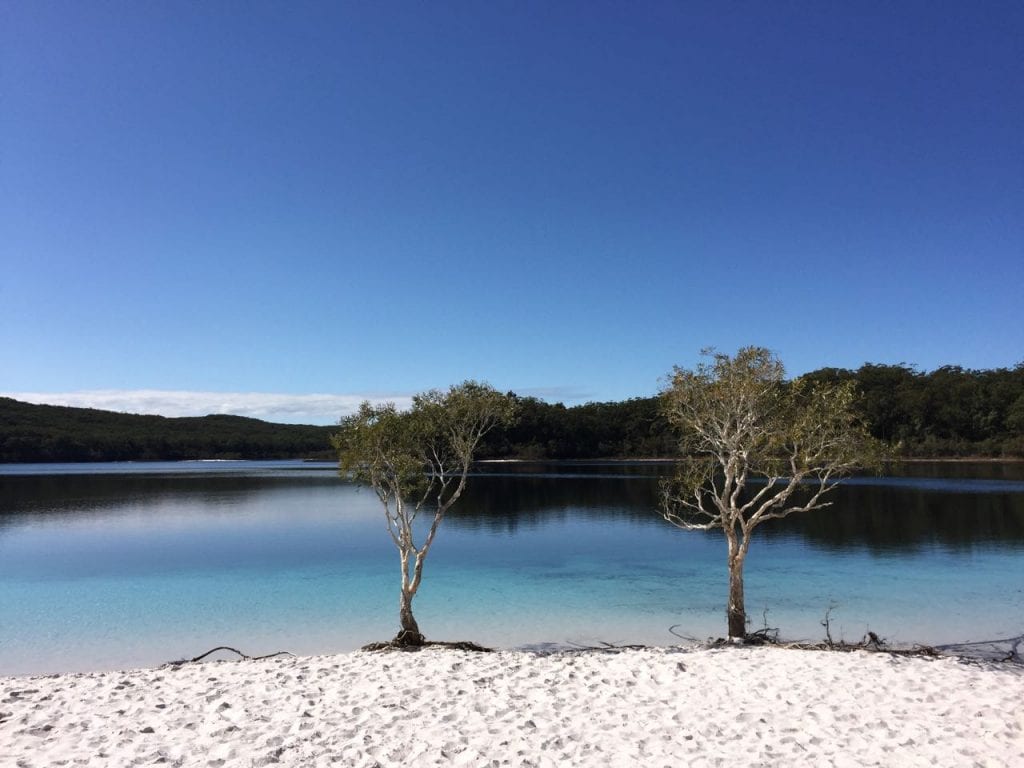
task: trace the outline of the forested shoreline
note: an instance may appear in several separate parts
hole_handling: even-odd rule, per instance
[[[0,397],[0,462],[59,462],[218,459],[330,458],[329,436],[333,428],[327,427],[274,424],[256,419],[225,415],[171,418],[159,416],[127,414],[91,409],[31,404]]]
[[[51,462],[216,459],[334,458],[329,439],[337,427],[275,424],[251,418],[221,415],[170,418],[26,403],[0,397],[0,462]],[[971,370],[950,366],[922,373],[910,366],[867,364],[856,370],[824,368],[805,375],[814,381],[854,381],[861,394],[859,408],[873,436],[896,446],[897,455],[907,458],[1024,458],[1024,362],[1010,369]],[[518,405],[518,419],[514,425],[493,430],[482,447],[479,457],[547,460],[672,457],[677,443],[661,414],[658,397],[635,398],[620,402],[592,403],[571,407],[513,395]]]

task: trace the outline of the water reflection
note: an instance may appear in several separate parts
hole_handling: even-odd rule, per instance
[[[923,546],[939,545],[952,549],[968,549],[977,545],[1018,547],[1024,543],[1024,482],[993,470],[991,480],[939,478],[932,467],[913,465],[911,471],[920,472],[924,481],[916,482],[911,478],[892,478],[900,482],[886,482],[887,478],[858,478],[840,485],[831,495],[831,507],[775,521],[758,528],[758,536],[801,539],[813,546],[830,550],[865,548],[875,553],[916,552]],[[451,526],[513,533],[522,526],[536,527],[571,512],[593,521],[631,519],[641,524],[666,525],[656,512],[660,499],[659,478],[648,475],[608,476],[608,467],[592,466],[595,475],[589,478],[573,473],[539,474],[526,472],[477,476],[467,490],[464,502],[451,513]],[[671,467],[660,467],[658,474],[668,477]],[[942,488],[934,487],[932,480],[942,480]],[[978,465],[986,473],[991,465]]]
[[[563,519],[569,514],[580,515],[595,521],[626,518],[641,522],[658,522],[655,513],[660,490],[657,481],[649,478],[633,479],[622,477],[565,477],[561,475],[542,475],[504,476],[476,476],[468,486],[463,498],[450,514],[449,523],[456,527],[513,533],[521,527],[536,527],[550,520]]]
[[[891,468],[892,476],[852,478],[831,493],[832,506],[818,511],[772,522],[759,528],[758,535],[773,539],[798,539],[813,547],[834,551],[864,548],[876,553],[915,552],[928,545],[963,551],[977,545],[1019,547],[1024,543],[1024,464],[916,464]],[[76,473],[0,475],[0,536],[6,528],[68,516],[74,517],[161,514],[175,508],[205,515],[234,514],[268,493],[284,497],[346,488],[331,465],[241,463],[237,466],[189,467],[187,472],[175,464],[173,473],[141,472],[90,474]],[[630,521],[638,525],[667,526],[658,514],[661,479],[672,475],[671,463],[578,462],[565,464],[489,463],[481,466],[446,523],[453,528],[511,535],[572,516],[594,522]]]
[[[105,474],[27,475],[7,476],[0,474],[0,514],[23,512],[43,512],[73,508],[82,510],[103,509],[121,505],[130,500],[151,500],[163,497],[216,499],[225,496],[255,495],[269,489],[303,486],[338,485],[338,478],[330,474],[316,475],[310,474],[299,477],[234,474]]]
[[[880,553],[915,552],[926,546],[940,545],[950,550],[966,550],[978,545],[1016,547],[1024,543],[1024,493],[947,493],[900,487],[862,487],[850,485],[838,488],[834,493],[834,504],[826,509],[773,522],[763,528],[765,536],[800,536],[809,544],[833,550],[845,550],[858,545]]]
[[[89,475],[81,465],[57,473],[0,467],[0,673],[153,664],[235,640],[252,652],[349,650],[393,633],[397,559],[374,495],[341,481],[332,465],[240,463],[229,466],[156,468],[135,466],[119,474],[115,465]],[[684,621],[689,633],[702,636],[721,631],[725,587],[724,548],[714,533],[678,532],[658,516],[659,479],[672,473],[671,465],[588,463],[552,467],[498,464],[481,467],[432,549],[420,602],[421,618],[435,637],[467,637],[502,647],[560,639],[671,643],[666,627]],[[846,627],[902,627],[907,639],[939,642],[1002,636],[1020,629],[1024,542],[1024,481],[984,465],[964,480],[918,466],[900,477],[866,478],[839,487],[828,509],[769,523],[759,529],[747,571],[748,606],[769,606],[790,637],[817,637],[821,613],[835,599]]]

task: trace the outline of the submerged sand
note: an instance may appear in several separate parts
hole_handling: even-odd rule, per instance
[[[869,766],[1024,766],[1024,668],[874,654],[758,648],[659,649],[544,655],[513,651],[484,654],[435,649],[414,653],[371,653],[187,665],[134,671],[0,679],[0,765],[7,766],[373,766]]]

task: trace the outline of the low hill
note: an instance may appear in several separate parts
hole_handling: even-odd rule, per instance
[[[251,418],[223,415],[171,418],[159,416],[123,414],[99,410],[24,403],[10,398],[0,398],[0,462],[40,462],[219,459],[332,458],[329,437],[334,427],[325,427],[275,424]]]
[[[0,462],[136,460],[173,460],[211,458],[269,459],[274,458],[335,458],[328,437],[336,428],[275,424],[249,418],[222,415],[190,418],[130,415],[97,410],[30,404],[0,397]],[[856,370],[825,368],[806,374],[806,379],[825,382],[854,381],[861,394],[860,413],[874,436],[897,447],[900,456],[921,458],[984,457],[1001,458],[1024,457],[1024,361],[1011,369],[971,370],[949,365],[926,373],[906,365],[865,364]],[[571,406],[512,395],[520,404],[517,423],[491,431],[481,448],[479,458],[520,458],[541,460],[666,457],[675,455],[679,442],[661,414],[657,397]]]

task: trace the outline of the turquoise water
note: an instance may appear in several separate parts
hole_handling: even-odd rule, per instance
[[[342,652],[395,634],[397,616],[398,561],[373,494],[342,482],[331,465],[294,462],[171,463],[167,464],[1,466],[0,471],[0,674],[100,669],[159,664],[227,644],[254,655],[284,650],[300,653]],[[677,643],[669,628],[696,638],[724,632],[725,552],[720,535],[676,530],[655,514],[660,465],[603,465],[547,467],[493,465],[477,478],[436,539],[415,606],[421,627],[431,639],[467,639],[503,647],[600,643]],[[941,643],[1009,637],[1024,632],[1024,477],[1016,470],[954,466],[913,468],[914,477],[858,478],[838,490],[832,509],[768,524],[759,529],[746,568],[747,608],[755,628],[766,620],[788,638],[822,639],[821,617],[832,604],[832,636],[859,639],[868,628],[893,641]]]

